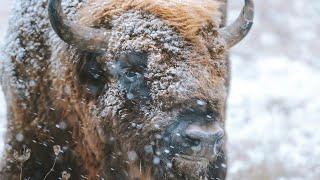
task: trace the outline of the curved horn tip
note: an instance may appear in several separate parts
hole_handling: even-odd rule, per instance
[[[49,0],[48,9],[49,20],[54,31],[64,42],[79,49],[86,51],[102,51],[102,49],[106,49],[108,42],[110,34],[108,30],[102,29],[97,29],[89,27],[85,27],[70,21],[66,17],[63,12],[61,5],[61,0]]]
[[[232,47],[241,41],[249,32],[253,25],[254,13],[254,5],[253,0],[245,0],[245,4],[243,8],[241,13],[235,22],[230,25],[219,30],[220,34],[222,38],[225,42],[227,47],[230,48]]]
[[[244,13],[245,18],[249,21],[253,21],[254,13],[254,5],[253,0],[247,0],[245,1],[245,5],[243,9],[243,10],[245,14]]]

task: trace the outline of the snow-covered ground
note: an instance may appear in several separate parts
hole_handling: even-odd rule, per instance
[[[320,133],[319,129],[320,107],[320,97],[319,93],[320,85],[320,71],[299,61],[292,61],[285,56],[257,57],[256,62],[251,62],[241,58],[241,56],[233,55],[233,77],[231,93],[229,104],[227,128],[229,136],[229,145],[230,179],[294,179],[292,178],[313,180],[320,178]]]
[[[319,42],[320,24],[320,0],[303,1],[299,0],[272,0],[264,1],[256,0],[256,13],[254,29],[247,38],[232,51],[232,79],[228,110],[227,129],[229,137],[228,145],[230,166],[229,173],[229,179],[274,179],[281,180],[290,179],[313,180],[320,179],[320,121],[320,60]],[[238,0],[229,0],[230,10],[230,20],[234,19],[243,2]]]
[[[228,179],[261,180],[313,180],[320,179],[320,121],[320,50],[320,43],[319,39],[320,29],[320,0],[303,1],[299,0],[270,0],[266,1],[256,0],[256,15],[254,29],[244,41],[232,50],[232,79],[228,110],[227,129],[229,137],[228,145],[229,161],[230,166]],[[8,6],[11,0],[0,0],[0,37],[2,37],[5,27]],[[229,17],[231,22],[238,14],[243,2],[238,0],[229,0]],[[2,93],[0,93],[0,125],[5,123],[5,106]],[[0,132],[3,132],[4,128],[0,126]]]

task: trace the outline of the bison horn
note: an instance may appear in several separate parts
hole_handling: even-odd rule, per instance
[[[92,28],[88,27],[84,27],[70,21],[66,17],[63,13],[61,5],[61,0],[49,0],[48,12],[51,25],[53,29],[56,33],[62,40],[68,44],[76,47],[81,50],[88,51],[92,52],[101,51],[107,48],[107,43],[110,36],[110,32],[106,30]]]
[[[245,0],[245,5],[243,8],[241,13],[237,19],[234,23],[230,25],[220,29],[218,31],[222,38],[225,42],[228,48],[232,47],[238,43],[247,35],[251,28],[253,24],[254,12],[254,5],[253,0]]]

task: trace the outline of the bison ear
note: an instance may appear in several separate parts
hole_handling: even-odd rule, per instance
[[[69,21],[66,16],[63,12],[61,5],[61,0],[49,0],[48,10],[49,18],[52,27],[56,34],[65,42],[70,45],[74,46],[79,49],[84,51],[97,52],[103,51],[107,48],[108,42],[110,36],[110,32],[106,30],[92,28],[88,27],[84,27],[77,24]]]
[[[231,48],[232,47],[241,41],[247,35],[251,28],[253,24],[254,14],[254,5],[253,0],[245,0],[245,5],[243,8],[241,13],[235,22],[230,25],[225,27],[218,30],[220,37],[225,41],[227,48]]]

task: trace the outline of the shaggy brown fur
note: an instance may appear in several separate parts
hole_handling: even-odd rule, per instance
[[[88,6],[82,10],[83,17],[82,21],[86,24],[106,24],[106,22],[109,22],[112,17],[120,15],[129,10],[134,10],[143,11],[155,15],[166,22],[169,25],[173,27],[181,34],[187,39],[197,42],[199,33],[202,29],[206,27],[215,28],[219,27],[221,20],[221,15],[219,9],[222,5],[221,3],[216,1],[210,0],[128,0],[91,0]]]

